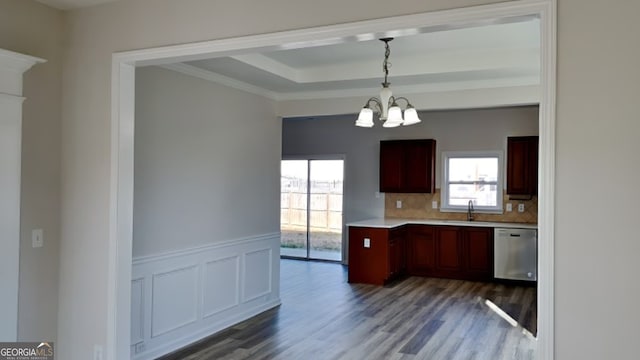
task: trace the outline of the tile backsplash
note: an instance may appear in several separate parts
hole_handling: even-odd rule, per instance
[[[432,201],[437,201],[440,208],[440,190],[436,189],[435,193],[431,194],[411,194],[389,193],[385,193],[385,217],[392,218],[423,219],[462,220],[466,220],[467,213],[446,212],[442,212],[438,209],[432,209]],[[506,192],[503,197],[503,207],[506,211],[506,203],[512,203],[513,211],[500,214],[490,214],[474,213],[475,220],[480,221],[525,223],[537,223],[537,213],[538,209],[537,202],[538,199],[536,195],[530,200],[510,200]],[[522,203],[525,207],[525,211],[521,213],[517,211],[518,205]],[[396,208],[396,203],[398,200],[402,201],[402,208]]]

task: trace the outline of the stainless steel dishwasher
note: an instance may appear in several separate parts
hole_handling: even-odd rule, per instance
[[[537,230],[533,229],[495,228],[494,239],[494,277],[500,279],[535,281],[537,280]]]

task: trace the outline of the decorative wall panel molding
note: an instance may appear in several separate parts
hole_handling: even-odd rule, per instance
[[[228,327],[280,304],[279,295],[279,255],[280,233],[273,233],[252,237],[225,241],[195,248],[184,249],[167,253],[137,258],[133,260],[132,276],[131,323],[131,357],[135,360],[154,359]]]

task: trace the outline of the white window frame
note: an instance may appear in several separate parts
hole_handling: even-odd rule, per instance
[[[440,212],[466,212],[468,209],[467,205],[449,205],[449,187],[448,170],[450,158],[475,158],[498,157],[497,192],[496,206],[478,206],[474,203],[474,212],[478,213],[503,214],[504,164],[503,158],[504,156],[503,151],[497,150],[492,151],[450,151],[442,152],[442,172],[441,195],[441,203]]]

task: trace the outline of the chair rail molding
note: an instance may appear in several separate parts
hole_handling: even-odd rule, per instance
[[[46,60],[5,50],[0,48],[0,241],[0,290],[0,341],[17,341],[17,331],[19,263],[20,219],[21,152],[22,124],[22,104],[25,99],[22,95],[23,73],[36,64]]]

